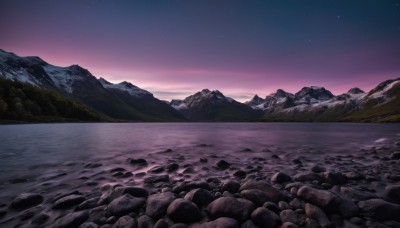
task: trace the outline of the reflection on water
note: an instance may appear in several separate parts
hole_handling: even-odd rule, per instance
[[[400,125],[396,124],[362,124],[340,123],[178,123],[125,123],[121,124],[105,123],[98,123],[94,124],[44,124],[22,125],[6,125],[0,126],[0,171],[6,175],[19,170],[25,170],[31,167],[50,163],[55,164],[70,161],[88,161],[125,154],[146,154],[164,150],[168,148],[188,147],[203,144],[212,144],[216,154],[222,154],[227,153],[231,154],[248,147],[253,151],[258,151],[268,149],[275,151],[284,150],[297,150],[301,152],[306,148],[314,148],[323,153],[327,151],[341,153],[349,153],[353,150],[358,150],[361,145],[384,142],[386,138],[399,137]]]

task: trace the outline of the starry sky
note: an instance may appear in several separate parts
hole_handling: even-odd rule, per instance
[[[144,1],[120,0],[1,0],[0,5],[0,48],[23,56],[36,55],[55,65],[65,66],[78,64],[92,72],[97,77],[104,77],[112,82],[128,81],[151,92],[160,99],[183,98],[204,88],[216,89],[240,101],[248,100],[255,94],[264,97],[280,88],[290,92],[296,92],[304,86],[323,86],[338,95],[355,86],[368,90],[387,79],[400,77],[400,0],[270,0],[200,0],[148,0]]]

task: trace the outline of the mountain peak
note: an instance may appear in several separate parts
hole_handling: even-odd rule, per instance
[[[365,92],[357,87],[356,87],[349,89],[350,90],[346,93],[351,94],[360,94],[365,93]]]
[[[97,80],[100,81],[101,84],[104,85],[112,85],[112,83],[101,77]]]
[[[288,93],[281,89],[278,89],[274,95],[276,97],[285,97],[289,94]]]

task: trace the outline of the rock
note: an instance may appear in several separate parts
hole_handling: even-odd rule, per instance
[[[89,218],[89,212],[87,211],[82,211],[78,212],[70,213],[60,219],[56,222],[54,227],[61,228],[67,228],[78,227],[83,223]]]
[[[239,190],[240,186],[240,183],[238,181],[232,180],[229,180],[225,181],[222,185],[221,190],[223,191],[227,191],[231,193],[235,193]]]
[[[290,222],[286,222],[282,224],[281,228],[297,228],[299,227],[295,224]]]
[[[240,197],[251,201],[257,206],[262,206],[265,202],[274,200],[268,196],[268,194],[263,191],[256,189],[251,189],[249,190],[244,190],[240,192]]]
[[[174,224],[168,228],[189,228],[189,226],[185,224],[181,223],[176,223],[178,224]]]
[[[227,217],[221,217],[212,221],[201,224],[196,224],[190,227],[193,228],[239,228],[239,223],[235,219]]]
[[[361,212],[364,216],[373,218],[378,221],[391,220],[400,221],[400,205],[395,204],[387,202],[381,199],[369,199],[371,200],[361,201],[358,204],[358,205],[361,211]]]
[[[341,185],[347,183],[347,177],[341,173],[337,172],[325,172],[324,175],[324,181],[330,184],[335,185]]]
[[[374,194],[366,191],[362,191],[349,187],[345,187],[341,186],[340,189],[340,193],[344,196],[356,201],[360,201],[376,198],[378,197]]]
[[[303,182],[309,182],[316,181],[321,182],[323,181],[323,177],[320,174],[312,172],[302,172],[304,173],[299,173],[294,176],[294,181]]]
[[[167,210],[167,214],[170,219],[175,222],[190,223],[196,222],[196,221],[200,220],[202,216],[198,207],[192,202],[186,199],[175,199],[169,206]]]
[[[393,160],[399,160],[400,158],[400,152],[394,152],[390,155],[390,159]]]
[[[207,181],[201,180],[197,181],[195,181],[188,183],[186,187],[187,187],[186,189],[188,190],[195,189],[199,188],[209,190],[210,188],[210,187]]]
[[[147,190],[139,187],[124,187],[123,194],[128,194],[135,197],[140,197],[147,198],[149,194]]]
[[[272,202],[267,202],[263,204],[263,207],[268,209],[278,214],[279,214],[281,210],[278,206],[278,205]]]
[[[278,203],[278,207],[282,210],[290,209],[290,206],[287,202],[283,201],[279,201]]]
[[[321,228],[321,227],[317,221],[313,219],[307,218],[306,221],[306,227],[309,228]]]
[[[335,207],[339,204],[339,199],[336,195],[331,192],[324,190],[320,190],[312,188],[307,186],[303,186],[298,190],[297,195],[302,198],[320,207],[324,208],[331,209]]]
[[[147,162],[145,159],[135,159],[129,158],[128,161],[130,164],[134,165],[147,166],[148,163]]]
[[[214,196],[212,193],[207,190],[199,188],[197,189],[195,189],[186,194],[184,198],[193,202],[199,207],[207,206],[209,203],[213,201],[215,197]]]
[[[144,215],[140,216],[137,220],[138,226],[140,228],[152,228],[154,225],[154,221],[150,217],[146,215]]]
[[[83,202],[77,206],[76,210],[81,210],[90,209],[98,206],[98,202],[100,198],[101,197],[95,197],[90,199],[89,199]]]
[[[400,185],[390,185],[392,186],[387,186],[385,189],[384,196],[389,200],[398,203],[400,203]]]
[[[86,222],[82,224],[78,227],[81,228],[96,228],[100,227],[96,224],[92,222]]]
[[[164,167],[162,166],[155,166],[148,171],[148,172],[153,173],[160,173],[164,171]]]
[[[175,199],[176,198],[174,194],[170,192],[162,192],[164,193],[160,193],[154,194],[149,196],[147,203],[146,210],[146,214],[155,220],[158,219],[166,214],[168,206],[172,203]]]
[[[311,167],[311,171],[317,173],[321,173],[326,171],[326,168],[318,165],[314,165]]]
[[[138,227],[137,225],[137,221],[133,218],[127,215],[120,217],[115,223],[112,227],[113,228],[134,228]]]
[[[252,220],[248,220],[244,222],[240,227],[241,228],[258,228],[258,226],[254,224]]]
[[[245,199],[239,199],[232,197],[220,197],[209,204],[207,208],[207,211],[210,217],[210,218],[215,219],[221,217],[228,217],[237,219],[239,222],[243,222],[249,217],[250,213],[254,210],[255,206],[252,202]]]
[[[345,173],[345,174],[347,178],[347,179],[352,180],[360,180],[365,179],[365,175],[361,173],[352,171],[352,172]]]
[[[251,180],[249,181],[248,181],[241,186],[239,190],[241,191],[246,190],[255,189],[260,190],[266,193],[267,196],[274,202],[278,202],[285,199],[285,196],[277,189],[268,184],[267,182],[263,181],[257,181]]]
[[[38,194],[30,193],[22,193],[13,200],[10,206],[11,209],[15,209],[20,210],[29,208],[37,205],[42,203],[43,201],[43,196]]]
[[[62,209],[71,207],[79,204],[85,201],[85,197],[81,195],[70,195],[66,196],[57,200],[54,204],[53,207],[53,209]]]
[[[259,207],[252,212],[251,217],[252,221],[257,225],[264,228],[273,228],[280,224],[280,218],[273,212],[263,207]]]
[[[154,228],[168,228],[169,226],[168,222],[164,219],[160,219],[155,223]]]
[[[294,211],[290,209],[286,209],[286,210],[281,211],[280,216],[282,223],[289,222],[296,224],[298,223],[298,220],[297,215]]]
[[[126,194],[112,201],[107,207],[107,208],[106,212],[107,216],[114,216],[118,217],[129,214],[130,213],[140,208],[145,202],[144,198],[140,198],[134,197],[128,194]]]
[[[235,172],[234,171],[233,175],[238,178],[241,178],[242,179],[246,177],[247,173],[245,171],[239,170]]]
[[[45,223],[50,217],[48,214],[44,213],[40,213],[37,217],[32,220],[31,224],[37,225],[41,225]]]
[[[173,172],[179,169],[179,165],[176,163],[171,163],[167,165],[166,168],[167,172]]]
[[[219,160],[216,164],[217,168],[221,170],[223,170],[227,169],[232,165],[224,160]]]
[[[158,176],[154,176],[148,177],[144,179],[144,183],[151,184],[162,182],[169,182],[169,175],[160,175]]]
[[[308,218],[313,219],[318,222],[318,224],[322,227],[329,227],[330,223],[330,222],[323,210],[318,207],[308,203],[305,204],[305,209],[306,215]]]
[[[280,183],[288,182],[292,180],[292,178],[288,175],[286,173],[280,172],[275,173],[271,178],[272,183],[273,182]]]

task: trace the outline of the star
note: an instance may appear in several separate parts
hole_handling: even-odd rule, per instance
[[[337,19],[341,19],[341,16],[339,15],[337,15]]]

